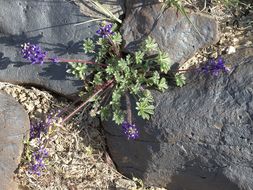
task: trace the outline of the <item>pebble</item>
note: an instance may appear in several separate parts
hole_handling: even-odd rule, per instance
[[[236,48],[233,46],[229,46],[226,50],[227,55],[228,54],[232,54],[236,52]]]

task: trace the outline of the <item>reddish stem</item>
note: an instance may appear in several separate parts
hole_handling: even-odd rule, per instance
[[[92,99],[96,96],[102,91],[106,89],[107,87],[111,86],[114,81],[115,80],[111,80],[106,83],[98,90],[84,102],[76,109],[63,119],[62,122],[63,123],[67,121],[69,119],[74,115],[83,107]]]

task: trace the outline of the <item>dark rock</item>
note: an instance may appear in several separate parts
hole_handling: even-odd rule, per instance
[[[7,95],[0,91],[0,182],[1,190],[13,190],[17,189],[17,184],[13,180],[14,172],[17,168],[20,161],[21,155],[23,151],[23,141],[29,129],[29,119],[27,114],[22,106],[11,97]]]
[[[140,138],[135,141],[129,140],[124,136],[120,126],[116,126],[112,122],[105,123],[106,136],[108,148],[112,158],[120,172],[129,177],[135,176],[143,179],[146,184],[165,187],[171,190],[240,190],[253,190],[253,91],[253,48],[244,50],[238,50],[236,54],[230,55],[225,59],[227,63],[234,65],[230,74],[222,74],[217,77],[211,76],[198,75],[193,73],[187,85],[181,88],[171,87],[166,93],[153,92],[156,102],[156,110],[151,120],[146,122],[140,119],[134,110],[134,121],[139,128],[140,134]]]
[[[21,58],[21,53],[20,45],[27,42],[38,44],[45,50],[46,50],[52,53],[49,55],[67,58],[76,58],[89,59],[84,53],[82,49],[82,40],[88,37],[92,38],[98,26],[94,23],[92,23],[76,26],[74,25],[82,21],[86,21],[90,19],[81,14],[78,6],[68,0],[58,0],[54,1],[42,0],[38,1],[34,0],[11,0],[13,1],[0,0],[0,81],[5,81],[15,83],[38,85],[64,95],[69,96],[77,93],[82,86],[82,82],[65,73],[66,69],[66,64],[59,63],[57,64],[46,64],[42,66],[38,65],[31,65]]]
[[[173,62],[181,64],[194,55],[195,52],[200,49],[215,43],[218,41],[218,23],[210,16],[194,12],[188,13],[189,18],[199,31],[199,34],[192,24],[188,21],[186,17],[175,10],[171,8],[165,11],[159,19],[158,18],[161,11],[161,4],[155,3],[153,1],[143,0],[129,0],[127,6],[126,18],[122,27],[123,38],[126,40],[126,44],[125,51],[132,51],[136,50],[147,36],[150,36],[156,40],[162,50],[168,52]]]

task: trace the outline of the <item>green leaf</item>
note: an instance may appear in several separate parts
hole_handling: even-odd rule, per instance
[[[130,89],[132,94],[133,94],[137,95],[140,91],[141,87],[140,83],[137,82],[135,85],[131,85]]]
[[[115,32],[113,36],[112,34],[112,38],[111,36],[113,42],[118,45],[120,45],[122,41],[122,37],[120,33],[119,32]]]
[[[101,85],[103,83],[102,76],[102,72],[99,72],[95,74],[94,77],[93,83],[96,85]]]
[[[154,101],[154,99],[150,91],[151,90],[148,90],[146,89],[143,94],[144,96],[145,97],[141,99],[144,101],[148,101],[146,102],[153,103]]]
[[[144,54],[145,56],[144,52],[140,51],[136,51],[138,52],[135,52],[134,56],[135,54],[135,63],[137,64],[141,64],[143,62]]]
[[[83,46],[85,53],[93,53],[95,48],[95,46],[93,42],[89,37],[88,39],[84,40]]]
[[[103,121],[108,119],[110,115],[110,112],[109,105],[102,107],[100,111],[101,120]]]
[[[116,71],[114,67],[112,65],[108,65],[110,66],[107,66],[105,70],[107,74],[111,75]]]
[[[153,76],[151,78],[153,84],[158,85],[159,83],[160,75],[158,71],[154,71]]]
[[[180,87],[181,87],[186,84],[186,78],[183,73],[178,73],[175,75],[176,85]]]
[[[127,69],[128,67],[128,62],[122,58],[118,61],[118,64],[119,68],[123,71]]]
[[[112,102],[118,102],[116,103],[120,102],[121,96],[122,98],[122,93],[119,91],[121,90],[115,89],[112,94]]]
[[[122,111],[120,110],[115,110],[113,113],[113,121],[115,121],[115,123],[119,125],[123,123],[124,119],[124,115]]]
[[[159,51],[159,53],[157,57],[156,56],[157,62],[160,66],[161,73],[162,72],[164,72],[166,74],[170,69],[172,63],[170,58],[168,54],[164,52]]]
[[[154,39],[153,39],[149,36],[145,41],[145,51],[155,51],[159,50],[158,45],[155,41]]]
[[[72,73],[74,76],[83,80],[84,80],[85,76],[86,73],[88,68],[87,64],[80,63],[76,63],[70,62],[69,61],[70,69],[67,70],[68,73]]]
[[[150,102],[144,101],[140,101],[142,102],[137,102],[137,106],[136,108],[138,111],[138,115],[142,117],[144,119],[149,119],[151,114],[152,116],[154,113],[154,106],[149,103]]]
[[[168,87],[167,82],[165,78],[162,78],[159,83],[158,85],[158,89],[163,92],[167,89],[168,89]]]

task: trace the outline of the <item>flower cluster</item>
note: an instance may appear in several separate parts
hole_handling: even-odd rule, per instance
[[[45,162],[44,160],[47,156],[48,158],[48,153],[46,149],[42,146],[41,145],[37,151],[33,152],[32,157],[32,161],[30,163],[29,173],[34,174],[36,174],[40,176],[41,174],[41,170],[45,169]]]
[[[21,45],[22,49],[21,51],[23,56],[23,58],[28,59],[26,60],[31,61],[32,64],[37,64],[35,63],[42,64],[43,64],[44,60],[46,56],[47,52],[42,51],[42,49],[37,45],[32,44],[28,43],[24,43],[26,44]]]
[[[40,138],[42,134],[46,134],[48,130],[48,126],[45,122],[41,121],[35,123],[31,123],[30,128],[30,140],[37,138]]]
[[[212,74],[214,76],[219,76],[217,75],[221,72],[228,73],[229,71],[229,70],[225,65],[224,60],[220,57],[219,56],[216,62],[214,59],[210,59],[204,66],[200,68],[200,72],[202,72],[206,74]]]
[[[59,118],[58,115],[60,112],[60,110],[56,111],[57,110],[54,110],[50,112],[46,118],[45,121],[32,122],[30,126],[30,140],[37,138],[41,138],[41,135],[46,134],[47,134],[48,130],[49,130],[49,126],[53,126],[51,125],[58,123]]]
[[[114,32],[112,30],[113,25],[111,23],[105,24],[102,23],[101,25],[103,25],[99,28],[100,29],[96,31],[96,35],[97,34],[100,36],[102,36],[102,38],[105,38],[109,36],[114,34]]]
[[[131,124],[125,121],[124,121],[122,125],[123,130],[125,135],[129,138],[127,139],[135,139],[139,137],[139,133],[135,125],[136,124]]]

